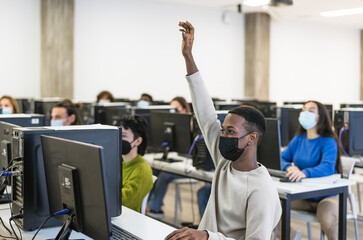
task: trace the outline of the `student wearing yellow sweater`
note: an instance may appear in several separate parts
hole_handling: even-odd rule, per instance
[[[122,205],[134,210],[140,212],[143,199],[152,188],[153,184],[152,171],[149,165],[143,158],[147,146],[146,129],[147,125],[144,119],[140,116],[124,116],[121,121],[122,135],[122,174],[123,179],[122,194]]]

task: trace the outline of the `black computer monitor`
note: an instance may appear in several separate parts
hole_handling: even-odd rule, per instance
[[[24,113],[28,114],[33,113],[34,109],[34,100],[31,98],[16,98],[17,104],[18,102],[19,111],[20,113]]]
[[[302,105],[297,105],[295,106],[284,106],[280,108],[280,120],[281,124],[280,128],[281,134],[281,142],[282,146],[287,146],[288,144],[296,134],[297,131],[299,126],[298,118],[302,108]]]
[[[43,114],[44,114],[45,118],[45,125],[48,126],[50,125],[51,117],[51,112],[53,107],[59,102],[63,100],[64,99],[58,98],[54,98],[56,99],[50,98],[52,99],[45,99],[35,100],[34,103],[34,113]]]
[[[266,118],[266,131],[259,146],[257,151],[258,161],[268,169],[281,170],[281,148],[280,127],[280,123],[278,119]]]
[[[193,116],[193,138],[196,142],[194,143],[194,147],[192,152],[192,156],[193,166],[198,169],[201,169],[206,171],[210,171],[214,169],[215,169],[214,163],[209,152],[205,143],[205,141],[195,116]],[[219,120],[221,125],[223,124],[224,120],[228,113],[228,111],[224,110],[219,110],[215,112],[217,113],[217,119]]]
[[[120,123],[123,116],[127,115],[131,115],[132,113],[130,108],[127,108],[119,106],[115,107],[106,107],[104,110],[104,118],[105,120],[103,124],[116,126],[120,126]]]
[[[67,214],[56,218],[64,222],[63,228],[56,237],[66,236],[70,233],[71,229],[81,232],[94,239],[109,239],[111,235],[111,220],[108,214],[107,198],[109,195],[107,185],[111,176],[106,174],[106,167],[103,147],[65,139],[47,136],[41,136],[41,140],[43,152],[44,167],[47,187],[50,212],[54,213],[66,208],[71,211]]]
[[[81,105],[79,109],[78,109],[81,120],[84,125],[93,124],[94,122],[94,108],[93,110],[94,103],[90,102],[81,102]]]
[[[33,127],[44,126],[45,124],[45,116],[42,114],[8,114],[4,115],[0,115],[0,121],[11,123],[22,127]]]
[[[153,139],[152,134],[152,127],[151,112],[157,111],[160,112],[160,111],[167,112],[176,112],[176,108],[174,106],[166,105],[155,105],[157,106],[152,105],[152,106],[143,107],[141,108],[135,107],[131,107],[131,114],[134,115],[138,115],[142,116],[145,120],[147,124],[147,133],[146,133],[148,141],[147,152],[154,152],[155,150],[152,143]]]
[[[344,108],[346,109],[336,110],[335,112],[334,127],[343,148],[343,154],[346,154],[350,156],[362,156],[363,154],[363,108]]]
[[[163,160],[167,160],[167,152],[172,151],[179,153],[177,154],[185,155],[189,155],[189,153],[192,141],[191,122],[192,114],[185,114],[177,113],[165,112],[151,111],[151,139],[152,137],[151,146],[158,152],[164,151]]]
[[[115,102],[111,103],[100,103],[96,104],[93,106],[94,110],[94,123],[99,123],[103,124],[114,125],[113,123],[114,123],[112,119],[115,115],[114,115],[117,110],[120,109],[126,109],[128,105],[128,103],[120,102]]]

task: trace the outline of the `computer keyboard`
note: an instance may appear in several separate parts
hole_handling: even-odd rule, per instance
[[[112,224],[112,239],[115,240],[142,240],[142,239],[121,228],[119,226]]]

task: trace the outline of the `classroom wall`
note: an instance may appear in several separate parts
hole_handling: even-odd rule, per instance
[[[40,19],[40,0],[1,0],[0,3],[0,61],[0,95],[8,94],[17,97],[40,97]]]
[[[222,20],[223,10],[212,9],[154,2],[141,0],[107,0],[107,2],[98,0],[89,0],[85,1],[76,1],[75,10],[75,53],[74,80],[75,88],[74,95],[76,99],[84,100],[88,99],[93,100],[101,89],[110,90],[116,97],[126,97],[137,99],[142,92],[148,92],[156,99],[169,101],[178,94],[190,99],[188,87],[184,77],[186,73],[184,62],[181,53],[181,34],[178,30],[178,21],[188,20],[194,24],[196,28],[194,47],[195,60],[213,96],[226,98],[241,97],[244,91],[243,87],[244,49],[243,16],[235,11],[229,13],[229,22],[225,24]]]
[[[222,20],[224,10],[152,2],[144,0],[75,0],[75,29],[74,76],[75,98],[79,100],[94,100],[100,89],[108,89],[118,97],[137,98],[143,92],[149,92],[157,99],[168,101],[176,95],[181,95],[190,100],[188,88],[184,76],[186,72],[180,51],[181,39],[177,24],[179,20],[190,20],[196,27],[196,34],[194,52],[196,60],[212,96],[223,98],[243,98],[244,54],[244,31],[243,16],[235,11],[230,11],[228,24]],[[284,20],[280,19],[271,21],[270,88],[270,98],[275,101],[316,99],[328,103],[357,101],[359,97],[359,30],[301,21]],[[40,0],[1,0],[0,5],[0,27],[2,34],[0,41],[1,50],[0,59],[0,80],[1,84],[0,95],[9,94],[18,97],[40,97]]]
[[[350,102],[359,100],[360,46],[359,30],[309,22],[285,20],[285,21],[271,21],[270,88],[270,99],[280,102],[284,100],[293,100],[297,101],[313,99],[327,103]]]

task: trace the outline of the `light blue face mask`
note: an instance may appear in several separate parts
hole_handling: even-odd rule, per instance
[[[316,126],[317,122],[316,119],[317,115],[314,113],[307,111],[301,111],[300,114],[299,119],[298,117],[299,122],[303,128],[307,130],[312,128]]]
[[[2,110],[2,114],[12,114],[12,109],[8,107],[3,107]]]
[[[63,120],[51,120],[50,125],[53,126],[63,126]]]
[[[149,106],[149,102],[144,100],[141,100],[137,102],[137,107],[142,108],[144,107],[148,107]]]

